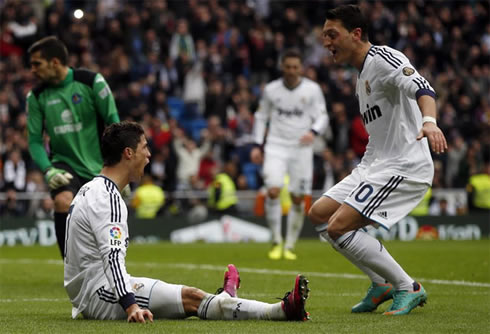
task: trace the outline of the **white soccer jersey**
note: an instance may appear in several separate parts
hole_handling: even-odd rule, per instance
[[[73,306],[72,317],[74,318],[87,307],[90,297],[99,289],[104,286],[108,298],[115,302],[132,291],[129,280],[131,276],[126,272],[125,261],[126,252],[128,244],[127,208],[114,182],[107,178],[99,175],[82,187],[77,194],[72,202],[67,220],[64,267],[64,285]]]
[[[258,110],[255,112],[254,131],[254,141],[258,144],[263,144],[267,122],[269,122],[269,130],[267,136],[267,143],[291,146],[300,146],[300,138],[312,129],[318,133],[323,133],[327,126],[328,118],[326,111],[326,106],[322,90],[318,84],[306,78],[301,78],[301,82],[296,87],[292,89],[287,88],[282,79],[278,79],[271,82],[265,86]]]
[[[363,121],[369,135],[369,141],[366,151],[360,166],[368,168],[374,172],[393,171],[400,175],[424,182],[432,183],[433,173],[433,164],[427,139],[415,140],[422,126],[422,115],[415,99],[422,95],[430,95],[435,97],[435,92],[428,82],[417,72],[403,53],[386,46],[372,46],[367,54],[356,84],[356,94],[359,100],[360,110]]]

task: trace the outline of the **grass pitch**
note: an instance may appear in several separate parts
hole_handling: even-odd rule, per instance
[[[381,314],[392,302],[387,302],[371,314],[350,314],[350,307],[362,299],[369,284],[368,279],[327,244],[314,240],[302,240],[297,245],[298,261],[270,261],[265,257],[269,246],[265,244],[197,244],[177,245],[166,243],[139,245],[132,244],[128,250],[127,267],[131,275],[158,278],[168,282],[195,286],[212,293],[222,284],[224,270],[228,263],[234,263],[240,271],[242,282],[238,296],[273,303],[292,287],[296,273],[303,273],[309,278],[311,291],[307,304],[312,320],[302,323],[255,321],[228,322],[224,321],[203,321],[196,318],[175,321],[157,320],[152,324],[129,324],[124,321],[71,320],[71,305],[63,288],[63,267],[56,247],[0,247],[0,333],[143,333],[389,333],[490,333],[490,241],[421,241],[404,243],[399,241],[385,242],[385,246],[409,274],[421,282],[428,292],[428,304],[423,308],[416,308],[409,316],[387,317]]]

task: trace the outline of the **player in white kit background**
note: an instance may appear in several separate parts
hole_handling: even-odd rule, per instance
[[[240,283],[239,273],[234,265],[229,265],[224,277],[224,286],[216,295],[207,293],[199,289],[175,284],[171,284],[155,279],[130,276],[127,272],[125,262],[126,253],[129,245],[129,234],[127,222],[128,212],[119,190],[124,188],[130,182],[138,182],[143,175],[145,166],[149,163],[150,153],[143,129],[139,124],[132,122],[121,122],[107,127],[101,139],[101,149],[104,165],[100,174],[81,188],[71,204],[66,224],[66,230],[64,268],[64,285],[73,306],[72,317],[76,317],[81,313],[85,318],[102,320],[111,319],[126,319],[130,322],[145,322],[154,318],[168,318],[173,319],[197,316],[202,319],[229,320],[261,319],[266,320],[308,320],[308,315],[304,307],[309,290],[307,278],[297,274],[293,290],[287,293],[282,301],[272,304],[238,298],[237,293]]]
[[[354,313],[374,311],[381,303],[393,298],[393,302],[384,315],[407,315],[413,308],[426,302],[428,296],[421,284],[413,280],[391,256],[380,242],[364,231],[367,225],[388,229],[409,213],[421,200],[431,184],[434,171],[429,145],[436,154],[443,153],[447,146],[443,132],[436,126],[436,113],[435,92],[426,79],[419,74],[403,53],[389,47],[372,45],[367,37],[368,25],[367,20],[358,7],[353,5],[344,5],[328,11],[323,30],[324,45],[331,53],[336,63],[353,65],[359,71],[356,88],[362,118],[370,138],[364,157],[352,173],[324,194],[310,209],[309,217],[322,237],[371,279],[371,285],[365,298],[351,309]]]
[[[273,247],[269,253],[269,258],[276,260],[283,258],[294,261],[297,257],[293,250],[304,223],[304,194],[311,194],[313,171],[313,143],[315,135],[323,133],[327,127],[328,119],[324,95],[319,85],[313,81],[302,76],[302,56],[297,50],[288,50],[283,55],[281,61],[283,77],[266,84],[260,102],[259,107],[254,116],[254,139],[256,146],[251,152],[251,161],[258,164],[263,163],[263,172],[264,182],[267,189],[267,196],[265,204],[265,212],[267,221],[271,230]],[[293,202],[287,218],[286,239],[284,245],[281,229],[282,214],[279,196],[286,174],[290,176],[289,189]]]

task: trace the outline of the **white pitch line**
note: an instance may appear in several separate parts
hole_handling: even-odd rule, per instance
[[[20,302],[69,302],[69,299],[67,298],[20,298],[18,299],[0,299],[0,303]]]
[[[138,262],[128,261],[127,264],[131,266],[164,267],[177,268],[189,270],[197,270],[224,271],[224,266],[220,266],[207,264],[195,264],[173,263],[143,262]],[[447,280],[423,278],[415,278],[419,281],[439,285],[447,285],[473,287],[477,287],[490,288],[490,283],[480,282],[475,282],[460,280]],[[338,273],[308,272],[301,273],[309,277],[333,278],[354,279],[360,279],[365,280],[367,276],[358,274]],[[273,269],[266,269],[248,268],[240,267],[240,272],[254,273],[268,275],[276,275],[289,276],[298,274],[297,271]],[[59,260],[14,259],[0,259],[0,264],[20,264],[42,264],[63,265],[63,261]]]

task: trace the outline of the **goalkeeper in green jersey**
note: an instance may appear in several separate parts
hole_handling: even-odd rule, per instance
[[[120,122],[112,92],[101,74],[82,69],[73,69],[67,66],[68,54],[66,46],[53,35],[35,42],[28,50],[31,70],[40,83],[27,94],[28,132],[29,149],[33,159],[43,172],[55,203],[55,212],[54,217],[57,240],[61,252],[64,257],[65,224],[71,202],[80,187],[99,173],[103,164],[99,142],[102,132],[107,125]],[[44,131],[49,137],[49,151],[46,151],[43,141]]]

